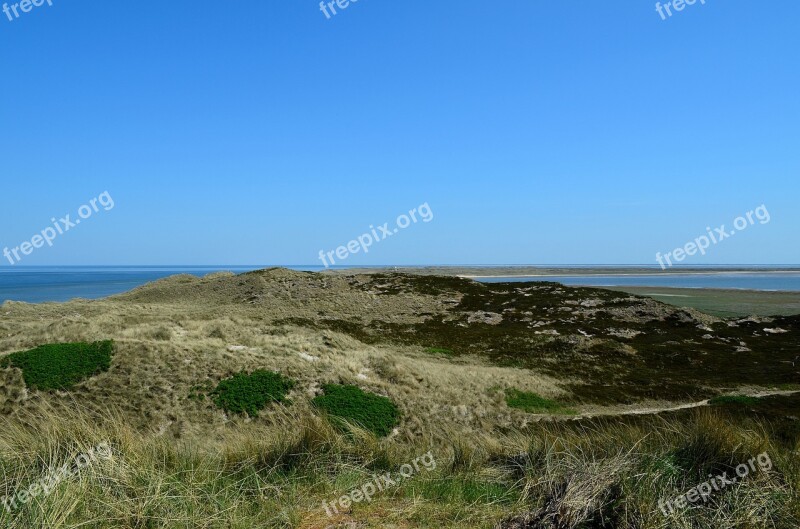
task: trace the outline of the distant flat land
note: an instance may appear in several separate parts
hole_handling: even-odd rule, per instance
[[[786,315],[800,314],[800,292],[779,292],[729,289],[710,289],[647,287],[606,287],[610,290],[619,291],[652,298],[662,302],[681,307],[690,307],[712,315],[723,317],[730,317],[754,315],[761,316]]]
[[[439,266],[363,268],[329,271],[333,273],[347,274],[360,273],[384,273],[395,271],[410,274],[435,275],[453,275],[472,278],[483,277],[555,276],[608,275],[652,275],[711,274],[745,272],[754,273],[775,273],[800,272],[800,267],[762,267],[756,268],[744,266],[738,267],[681,267],[662,270],[657,267],[633,266],[599,266],[595,267],[567,266],[519,266],[515,265],[501,266]]]
[[[609,286],[605,287],[594,287],[649,297],[674,306],[693,308],[715,316],[723,317],[792,315],[800,314],[800,292],[733,289],[662,287],[640,286]],[[396,271],[410,274],[433,275],[454,275],[473,279],[528,276],[547,281],[549,276],[604,276],[708,274],[733,273],[774,273],[799,272],[798,268],[773,268],[731,267],[721,268],[699,267],[688,267],[674,268],[663,271],[656,268],[630,267],[547,267],[525,266],[434,266],[428,267],[398,267]],[[387,269],[338,271],[335,273],[385,273]],[[558,277],[551,278],[558,283]]]

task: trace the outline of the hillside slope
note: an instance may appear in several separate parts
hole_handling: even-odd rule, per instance
[[[460,278],[397,274],[317,274],[271,269],[239,275],[174,276],[108,299],[35,305],[9,302],[0,307],[0,493],[22,503],[0,511],[0,525],[13,529],[91,527],[331,529],[335,528],[660,529],[667,527],[740,527],[792,529],[800,522],[800,425],[800,395],[787,393],[798,388],[798,317],[720,319],[619,292],[542,283],[483,284]],[[771,461],[737,486],[718,492],[705,508],[662,512],[663,502],[760,454]],[[102,444],[109,455],[30,503],[19,496],[75,456]],[[396,480],[370,498],[354,499],[378,474]],[[336,413],[376,418],[377,429],[351,428]],[[93,351],[102,365],[94,372],[88,357],[70,367],[67,352]],[[48,358],[76,379],[62,386]],[[731,392],[774,396],[706,398]],[[268,387],[251,400],[237,390]],[[225,399],[217,399],[219,387],[232,388]],[[39,380],[48,390],[26,386]],[[408,471],[422,459],[430,464]]]
[[[483,284],[460,278],[396,274],[332,275],[272,269],[238,275],[174,276],[104,300],[35,305],[7,302],[2,308],[0,355],[51,342],[115,340],[117,351],[109,371],[83,382],[68,394],[27,391],[17,369],[1,370],[0,408],[10,414],[40,402],[65,405],[74,399],[86,407],[113,407],[123,411],[134,423],[176,435],[213,430],[238,419],[229,417],[208,403],[190,400],[193,386],[211,386],[240,370],[270,369],[298,379],[293,400],[302,408],[324,383],[350,383],[393,398],[405,412],[399,435],[412,436],[435,430],[434,424],[452,423],[473,431],[518,427],[540,418],[506,406],[503,390],[514,388],[559,400],[580,411],[653,406],[654,402],[695,401],[740,388],[777,388],[800,381],[800,363],[794,362],[800,351],[800,317],[722,319],[676,308],[648,299],[601,289],[565,287],[556,283]]]

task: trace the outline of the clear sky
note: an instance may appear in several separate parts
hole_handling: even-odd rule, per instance
[[[0,249],[19,246],[59,219],[107,190],[114,203],[25,257],[19,265],[116,264],[320,264],[319,250],[331,251],[403,213],[426,202],[434,215],[336,264],[655,263],[655,252],[667,252],[764,204],[771,222],[756,224],[682,263],[800,263],[800,30],[800,1],[700,0],[663,21],[652,2],[360,0],[328,19],[314,0],[50,1],[16,17],[0,13],[1,84],[0,128]]]

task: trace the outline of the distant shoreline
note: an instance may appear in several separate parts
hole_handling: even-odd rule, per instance
[[[661,269],[657,266],[632,266],[628,265],[612,266],[595,265],[575,266],[488,265],[482,266],[442,265],[438,266],[357,267],[345,269],[329,269],[324,272],[344,275],[395,272],[419,275],[444,275],[472,279],[526,278],[557,277],[590,277],[594,276],[631,277],[643,276],[660,277],[694,275],[714,276],[719,275],[786,274],[800,274],[800,265],[761,265],[747,266],[743,265],[675,268]]]
[[[600,273],[597,269],[593,269],[587,273],[564,273],[560,272],[556,273],[530,274],[473,275],[468,275],[458,274],[457,277],[472,279],[491,278],[502,278],[555,277],[608,276],[630,277],[645,276],[686,275],[709,275],[732,274],[765,274],[796,273],[800,273],[800,270],[790,269],[783,270],[767,269],[761,270],[757,269],[745,270],[740,270],[688,271],[684,270],[676,271],[654,271],[647,270],[637,273],[605,272]],[[575,268],[576,272],[582,270]]]
[[[777,265],[757,267],[731,266],[674,268],[662,271],[656,266],[553,266],[549,267],[526,265],[457,265],[453,266],[405,266],[357,267],[334,269],[306,266],[278,267],[333,276],[344,276],[403,273],[413,275],[439,275],[483,282],[554,281],[579,286],[611,287],[638,286],[702,289],[714,288],[723,289],[791,292],[800,293],[800,265]],[[227,266],[212,267],[199,265],[183,267],[60,267],[0,268],[0,301],[9,300],[34,303],[67,301],[74,298],[95,299],[126,292],[153,281],[179,274],[189,274],[199,277],[222,271],[241,273],[277,267],[245,267]]]

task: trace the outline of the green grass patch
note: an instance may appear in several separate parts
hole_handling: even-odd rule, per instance
[[[512,504],[519,499],[519,492],[512,484],[483,481],[477,477],[473,478],[466,476],[455,475],[429,479],[425,475],[418,480],[410,481],[403,486],[409,497],[416,497],[420,496],[430,501],[446,503],[471,504]]]
[[[245,413],[252,417],[257,417],[259,411],[266,407],[268,403],[279,402],[286,402],[286,395],[294,386],[294,381],[285,377],[278,373],[265,370],[257,370],[251,373],[242,372],[234,375],[230,378],[221,381],[211,393],[213,402],[219,407],[228,412],[240,414]]]
[[[761,400],[759,398],[740,395],[730,395],[724,396],[715,397],[709,400],[709,404],[714,405],[737,405],[750,406],[758,404]]]
[[[77,383],[109,368],[113,351],[113,342],[109,340],[90,343],[85,342],[48,344],[26,351],[11,353],[0,361],[0,367],[14,367],[22,370],[24,381],[29,388],[43,390],[62,390],[69,389]]]
[[[558,402],[544,398],[534,393],[522,391],[509,387],[506,391],[506,402],[509,407],[520,409],[529,413],[546,413],[569,414],[576,414],[575,410],[569,408]]]
[[[329,384],[323,386],[324,394],[314,398],[312,402],[316,407],[327,412],[330,416],[352,423],[368,430],[379,436],[387,436],[399,420],[400,414],[399,409],[389,398],[365,392],[356,386]]]
[[[430,347],[426,349],[426,352],[433,354],[455,355],[454,354],[454,352],[450,349],[446,348],[434,347]]]

